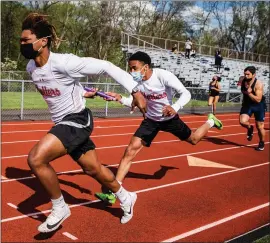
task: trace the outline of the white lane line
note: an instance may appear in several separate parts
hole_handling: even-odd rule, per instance
[[[270,162],[266,162],[266,163],[259,164],[250,166],[237,169],[227,171],[223,172],[216,173],[200,177],[190,179],[182,181],[171,183],[163,185],[150,188],[144,189],[137,191],[137,193],[150,191],[155,190],[172,186],[183,184],[191,182],[200,180],[209,178],[214,177],[221,175],[228,174],[239,171],[241,171],[245,170],[262,166],[267,165],[269,165]]]
[[[177,182],[166,184],[159,186],[148,188],[136,191],[134,192],[139,193],[150,191],[173,186],[177,185],[201,180],[226,174],[234,173],[240,171],[251,169],[262,166],[269,165],[269,161],[265,163],[259,164],[251,166],[245,167],[238,169],[228,171],[209,175],[195,178]],[[15,220],[33,216],[33,215],[37,215],[44,214],[51,212],[51,210],[46,210],[40,212],[32,213],[14,217],[2,219],[1,221],[2,223]],[[98,202],[100,202],[100,200],[94,200],[92,201],[76,204],[71,205],[68,207],[72,208],[81,206],[85,205],[89,205]]]
[[[8,134],[19,133],[34,132],[44,132],[49,130],[47,129],[45,130],[31,130],[17,131],[13,131],[1,132],[1,134]]]
[[[132,127],[138,127],[139,125],[140,124],[136,124],[134,125],[127,125],[109,126],[94,126],[95,129],[106,129],[115,128]],[[26,130],[10,131],[0,132],[3,134],[23,133],[32,132],[47,132],[48,130],[49,129],[43,130],[43,129],[41,130]],[[206,122],[206,120],[202,120],[200,121],[195,121],[185,122],[186,124],[201,123]],[[240,120],[238,119],[225,119],[227,120],[222,120],[222,122],[229,121]],[[230,125],[233,126],[241,126],[238,124],[236,125]],[[226,127],[231,127],[229,126],[223,126]],[[267,124],[267,122],[264,123]]]
[[[263,225],[259,227],[244,233],[245,234],[243,234],[231,239],[224,242],[225,243],[233,242],[234,240],[239,239],[240,241],[241,237],[242,237],[247,235],[253,232],[255,232],[261,229],[262,228],[263,228],[270,225],[270,223]]]
[[[15,158],[26,157],[29,155],[16,155],[18,156],[13,156],[3,157],[0,159],[8,159]]]
[[[126,147],[129,145],[127,144],[123,145],[109,146],[104,147],[100,147],[96,148],[96,150],[109,149],[124,147]],[[219,135],[208,137],[209,138],[220,137],[233,136],[247,134],[245,133],[236,133],[234,134],[227,134]],[[163,143],[178,142],[182,142],[178,139],[174,139],[176,140],[166,140],[154,142],[151,143],[155,144]],[[19,155],[15,156],[11,156],[1,157],[1,159],[10,159],[15,158],[26,157],[29,155]],[[203,138],[203,140],[201,141],[203,141],[207,138]],[[254,132],[255,135],[258,132]]]
[[[96,148],[96,150],[109,149],[124,147],[128,146],[128,144],[126,144],[124,145],[109,146],[101,147]],[[155,144],[164,143],[176,142],[180,142],[180,140],[179,139],[174,139],[176,140],[166,140],[154,142],[151,143],[157,143]],[[2,159],[8,159],[15,158],[26,157],[29,155],[19,155],[15,156],[12,156],[2,157]]]
[[[131,135],[135,133],[133,131],[132,133],[128,133],[114,134],[95,135],[92,135],[89,137],[94,138],[106,137],[115,136],[120,136]],[[2,144],[7,144],[18,143],[31,142],[35,142],[40,141],[40,139],[38,140],[28,140],[16,141],[2,142]],[[236,125],[222,126],[227,128],[232,127],[239,126],[240,128],[240,125],[238,124]],[[207,132],[218,133],[220,132],[210,130]],[[167,132],[160,131],[160,133],[165,133]],[[269,124],[269,122],[265,122],[265,124]],[[197,129],[197,127],[195,128],[189,128],[192,129]],[[27,131],[22,131],[25,132],[29,132]],[[15,133],[17,132],[13,132],[11,133]]]
[[[73,240],[78,240],[78,238],[71,234],[67,232],[63,232],[62,234],[69,238]]]
[[[11,203],[7,203],[7,205],[13,208],[17,209],[19,208],[15,205]]]
[[[193,155],[209,153],[213,152],[217,152],[227,150],[235,149],[240,148],[245,146],[243,146],[239,147],[239,146],[235,147],[230,147],[221,149],[209,150],[197,152],[184,154],[176,155],[177,156],[162,157],[150,159],[137,161],[133,161],[132,164],[136,164],[143,163],[160,160],[168,159],[172,158],[188,156]],[[1,181],[1,183],[16,181],[31,179],[35,178],[34,174],[33,176],[20,178],[8,179]],[[73,170],[61,172],[57,172],[57,175],[59,175],[71,173],[75,173],[82,172],[82,169],[76,169],[78,170]],[[114,164],[105,166],[106,167],[116,167],[120,165],[118,164]],[[252,146],[257,144],[250,144],[252,145],[247,145],[247,147]],[[270,142],[267,142],[268,145]]]
[[[243,211],[225,218],[224,218],[208,224],[195,229],[181,234],[179,235],[163,241],[161,242],[174,242],[185,238],[203,231],[216,226],[245,215],[251,213],[269,206],[269,202],[262,204],[257,206]]]
[[[2,123],[2,126],[8,126],[17,125],[15,126],[22,125],[38,125],[47,124],[52,125],[55,123],[49,122],[43,122],[23,123],[20,122],[16,123]],[[98,120],[94,119],[94,123],[100,122],[101,123],[111,122],[126,121],[138,121],[136,120],[142,121],[142,118],[131,119],[129,118],[125,119],[121,119],[117,120],[117,119],[110,120],[106,118],[107,119],[102,120]],[[182,115],[180,114],[181,119],[190,118],[197,118],[195,117],[201,118],[203,116],[208,116],[206,115],[200,115],[202,116],[196,115],[198,116],[194,115],[188,116]],[[230,117],[234,116],[234,115],[238,117],[239,115],[239,113],[234,113],[230,114],[219,114],[216,116],[220,117],[224,117],[228,116]]]
[[[15,141],[3,142],[0,144],[7,144],[20,143],[35,142],[40,141],[40,139],[38,140],[20,140],[22,141],[18,140],[20,141]]]

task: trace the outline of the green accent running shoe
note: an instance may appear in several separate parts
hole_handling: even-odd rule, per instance
[[[100,192],[102,193],[95,193],[95,196],[102,201],[109,204],[114,204],[116,201],[116,196],[112,193],[108,192],[110,193],[104,193]]]
[[[208,116],[208,119],[212,119],[214,122],[214,127],[215,127],[220,130],[224,129],[223,128],[223,125],[221,121],[215,117],[211,112]]]

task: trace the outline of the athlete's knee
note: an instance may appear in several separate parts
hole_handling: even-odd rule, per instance
[[[130,143],[128,147],[126,148],[125,152],[125,156],[127,157],[132,156],[137,153],[137,151],[141,148],[142,144],[140,142],[140,144],[136,142],[132,142],[134,143]]]
[[[242,126],[246,125],[246,121],[241,119],[239,119],[239,124]]]
[[[194,138],[191,140],[191,144],[194,145],[195,145],[200,141],[198,139]]]
[[[101,164],[98,165],[89,167],[82,167],[83,170],[85,174],[86,174],[94,178],[96,178],[101,172],[101,166],[102,168]]]
[[[195,145],[200,141],[198,140],[200,139],[196,138],[196,136],[192,133],[188,139],[185,141],[188,141],[190,144]]]
[[[259,131],[260,130],[264,129],[264,124],[262,123],[256,123],[256,127]]]
[[[39,153],[35,151],[30,151],[30,153],[28,155],[27,162],[29,166],[32,170],[35,170],[45,165],[45,162],[42,155]]]

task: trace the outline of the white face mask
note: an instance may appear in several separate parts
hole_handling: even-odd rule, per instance
[[[141,72],[145,65],[144,65],[140,71],[138,71],[130,72],[131,76],[133,77],[134,81],[139,82],[141,82],[142,81],[144,76],[146,75],[141,73]]]

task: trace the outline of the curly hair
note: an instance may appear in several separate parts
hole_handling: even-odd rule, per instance
[[[52,43],[54,47],[55,46],[56,46],[58,40],[59,40],[56,34],[56,30],[54,26],[48,22],[47,18],[46,20],[47,15],[43,15],[38,13],[30,13],[24,20],[22,24],[22,31],[25,30],[29,30],[39,38],[50,36],[50,38],[48,38],[48,47],[50,47]]]

